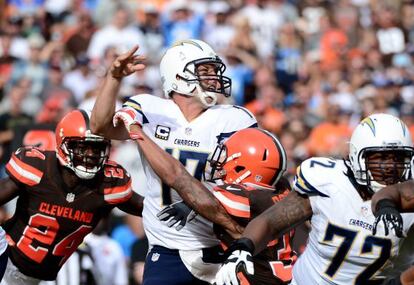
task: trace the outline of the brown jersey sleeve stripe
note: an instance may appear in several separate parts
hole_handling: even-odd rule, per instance
[[[214,194],[215,196],[220,202],[229,214],[238,217],[246,218],[250,218],[250,207],[248,198],[238,196],[230,193],[226,191],[215,191]]]
[[[11,176],[20,182],[27,185],[32,186],[39,184],[43,176],[43,172],[30,165],[25,163],[13,154],[6,166],[7,171],[8,171],[10,176]]]
[[[127,184],[125,185],[108,188],[104,188],[104,200],[110,204],[115,204],[122,203],[128,200],[132,195],[131,180],[128,180]]]

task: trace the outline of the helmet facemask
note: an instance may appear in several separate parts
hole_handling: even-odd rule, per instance
[[[251,171],[246,169],[244,166],[238,165],[234,165],[230,166],[230,163],[240,157],[242,153],[238,152],[232,154],[229,158],[227,155],[227,148],[225,144],[221,143],[216,148],[210,160],[208,160],[209,164],[211,168],[210,177],[206,179],[211,181],[218,180],[226,180],[226,176],[230,170],[235,173],[234,177],[236,177],[232,183],[240,183],[246,178],[251,175]]]
[[[109,157],[110,145],[110,141],[101,137],[95,136],[97,137],[88,137],[84,138],[78,137],[69,137],[64,139],[61,146],[62,151],[66,155],[68,163],[65,166],[69,168],[81,179],[92,179],[103,167]]]
[[[355,175],[359,184],[366,185],[371,192],[376,192],[386,186],[406,181],[411,179],[411,167],[414,151],[412,147],[372,147],[361,150],[358,156],[359,170]]]
[[[184,69],[184,73],[191,75],[186,77],[180,77],[189,84],[195,86],[195,88],[197,96],[205,107],[209,107],[214,106],[217,102],[218,96],[222,95],[228,98],[231,94],[231,79],[223,75],[226,67],[222,61],[217,57],[215,58],[207,58],[199,59],[189,62]]]

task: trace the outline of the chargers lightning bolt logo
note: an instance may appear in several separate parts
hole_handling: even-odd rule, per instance
[[[369,125],[368,126],[371,130],[374,136],[376,135],[376,130],[374,121],[369,117],[366,118],[360,123],[365,124]]]

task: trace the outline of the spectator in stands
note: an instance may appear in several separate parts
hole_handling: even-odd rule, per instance
[[[126,51],[135,45],[140,43],[140,53],[146,54],[146,47],[142,32],[136,27],[132,25],[130,11],[125,8],[127,7],[119,6],[113,16],[111,23],[97,30],[93,35],[90,42],[87,53],[88,57],[94,62],[96,62],[103,57],[105,50],[110,46],[114,46],[122,51]]]

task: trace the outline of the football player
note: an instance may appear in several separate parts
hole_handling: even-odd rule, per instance
[[[237,132],[225,141],[217,146],[209,163],[212,170],[206,186],[212,189],[215,196],[222,204],[230,215],[242,226],[246,226],[250,220],[254,218],[287,195],[290,190],[289,182],[281,177],[286,169],[286,154],[278,139],[268,132],[260,129],[249,128]],[[253,284],[257,285],[266,284],[287,284],[292,278],[292,266],[297,257],[295,252],[291,250],[290,241],[293,235],[293,230],[278,239],[274,240],[268,244],[267,248],[252,258],[255,269],[255,276],[241,274],[239,278],[244,280],[243,284]],[[169,226],[177,225],[177,231],[185,225],[191,212],[185,209],[186,205],[172,204],[161,211],[159,215],[160,219],[168,222]],[[221,226],[215,226],[215,232],[222,242],[225,248],[229,247],[233,239]]]
[[[5,276],[1,284],[19,285],[24,284],[37,284],[42,280],[54,280],[60,268],[82,242],[85,236],[92,231],[102,217],[115,207],[134,215],[142,215],[143,198],[131,190],[131,180],[129,174],[119,165],[108,160],[110,141],[100,136],[93,135],[90,130],[88,114],[81,110],[76,110],[67,114],[56,126],[56,151],[47,151],[34,147],[19,148],[12,156],[6,167],[9,177],[0,181],[0,204],[3,204],[18,196],[15,214],[4,225],[9,244],[10,253]]]
[[[380,223],[384,226],[386,233],[392,232],[397,236],[401,237],[403,233],[403,216],[399,213],[408,212],[414,212],[414,180],[410,180],[405,182],[385,187],[385,188],[374,194],[372,201],[372,209],[376,218],[374,225],[374,234],[376,234],[376,229]],[[394,285],[403,284],[414,284],[414,266],[405,271],[399,276],[391,280],[386,284],[396,284]]]
[[[239,129],[258,126],[255,119],[245,108],[229,105],[214,105],[221,96],[230,96],[231,80],[223,74],[226,67],[211,47],[199,40],[188,40],[179,42],[167,50],[161,60],[160,67],[161,79],[166,98],[161,98],[147,94],[134,95],[115,114],[115,99],[123,77],[143,68],[142,57],[133,55],[137,48],[133,49],[117,58],[112,65],[97,98],[92,114],[93,132],[115,139],[137,138],[131,130],[133,125],[140,125],[148,136],[162,148],[180,161],[195,178],[200,179],[210,153],[214,150],[216,143],[228,137]],[[197,199],[187,199],[189,195],[182,189],[193,190],[189,188],[173,189],[161,183],[160,179],[148,165],[146,156],[143,160],[147,181],[147,188],[143,216],[145,230],[151,247],[145,266],[144,285],[161,284],[197,284],[201,278],[190,273],[191,256],[184,253],[190,250],[200,250],[218,246],[219,242],[213,233],[212,224],[200,216],[196,217],[193,223],[178,233],[157,219],[156,214],[165,206],[181,200],[180,196],[203,216],[216,223],[221,223],[234,233],[238,230],[237,225],[228,215],[225,210],[209,191],[200,191]],[[215,210],[204,206],[203,200],[215,205]]]
[[[308,219],[311,219],[311,229],[307,246],[304,252],[298,259],[293,269],[292,284],[380,284],[385,276],[381,273],[390,263],[390,257],[395,256],[398,251],[400,238],[393,236],[386,236],[383,225],[378,225],[377,237],[372,234],[375,218],[371,211],[371,199],[373,194],[384,186],[402,182],[411,178],[411,162],[414,152],[410,134],[406,125],[396,117],[385,114],[374,114],[361,121],[354,131],[350,141],[349,160],[342,160],[320,157],[313,157],[305,161],[298,167],[294,183],[294,191],[290,192],[285,199],[277,203],[251,222],[246,228],[241,238],[231,245],[230,250],[231,254],[217,275],[216,281],[218,285],[227,284],[238,284],[237,273],[243,267],[250,274],[255,274],[250,259],[265,247],[268,242]],[[406,233],[414,222],[414,215],[405,214],[402,232]]]

